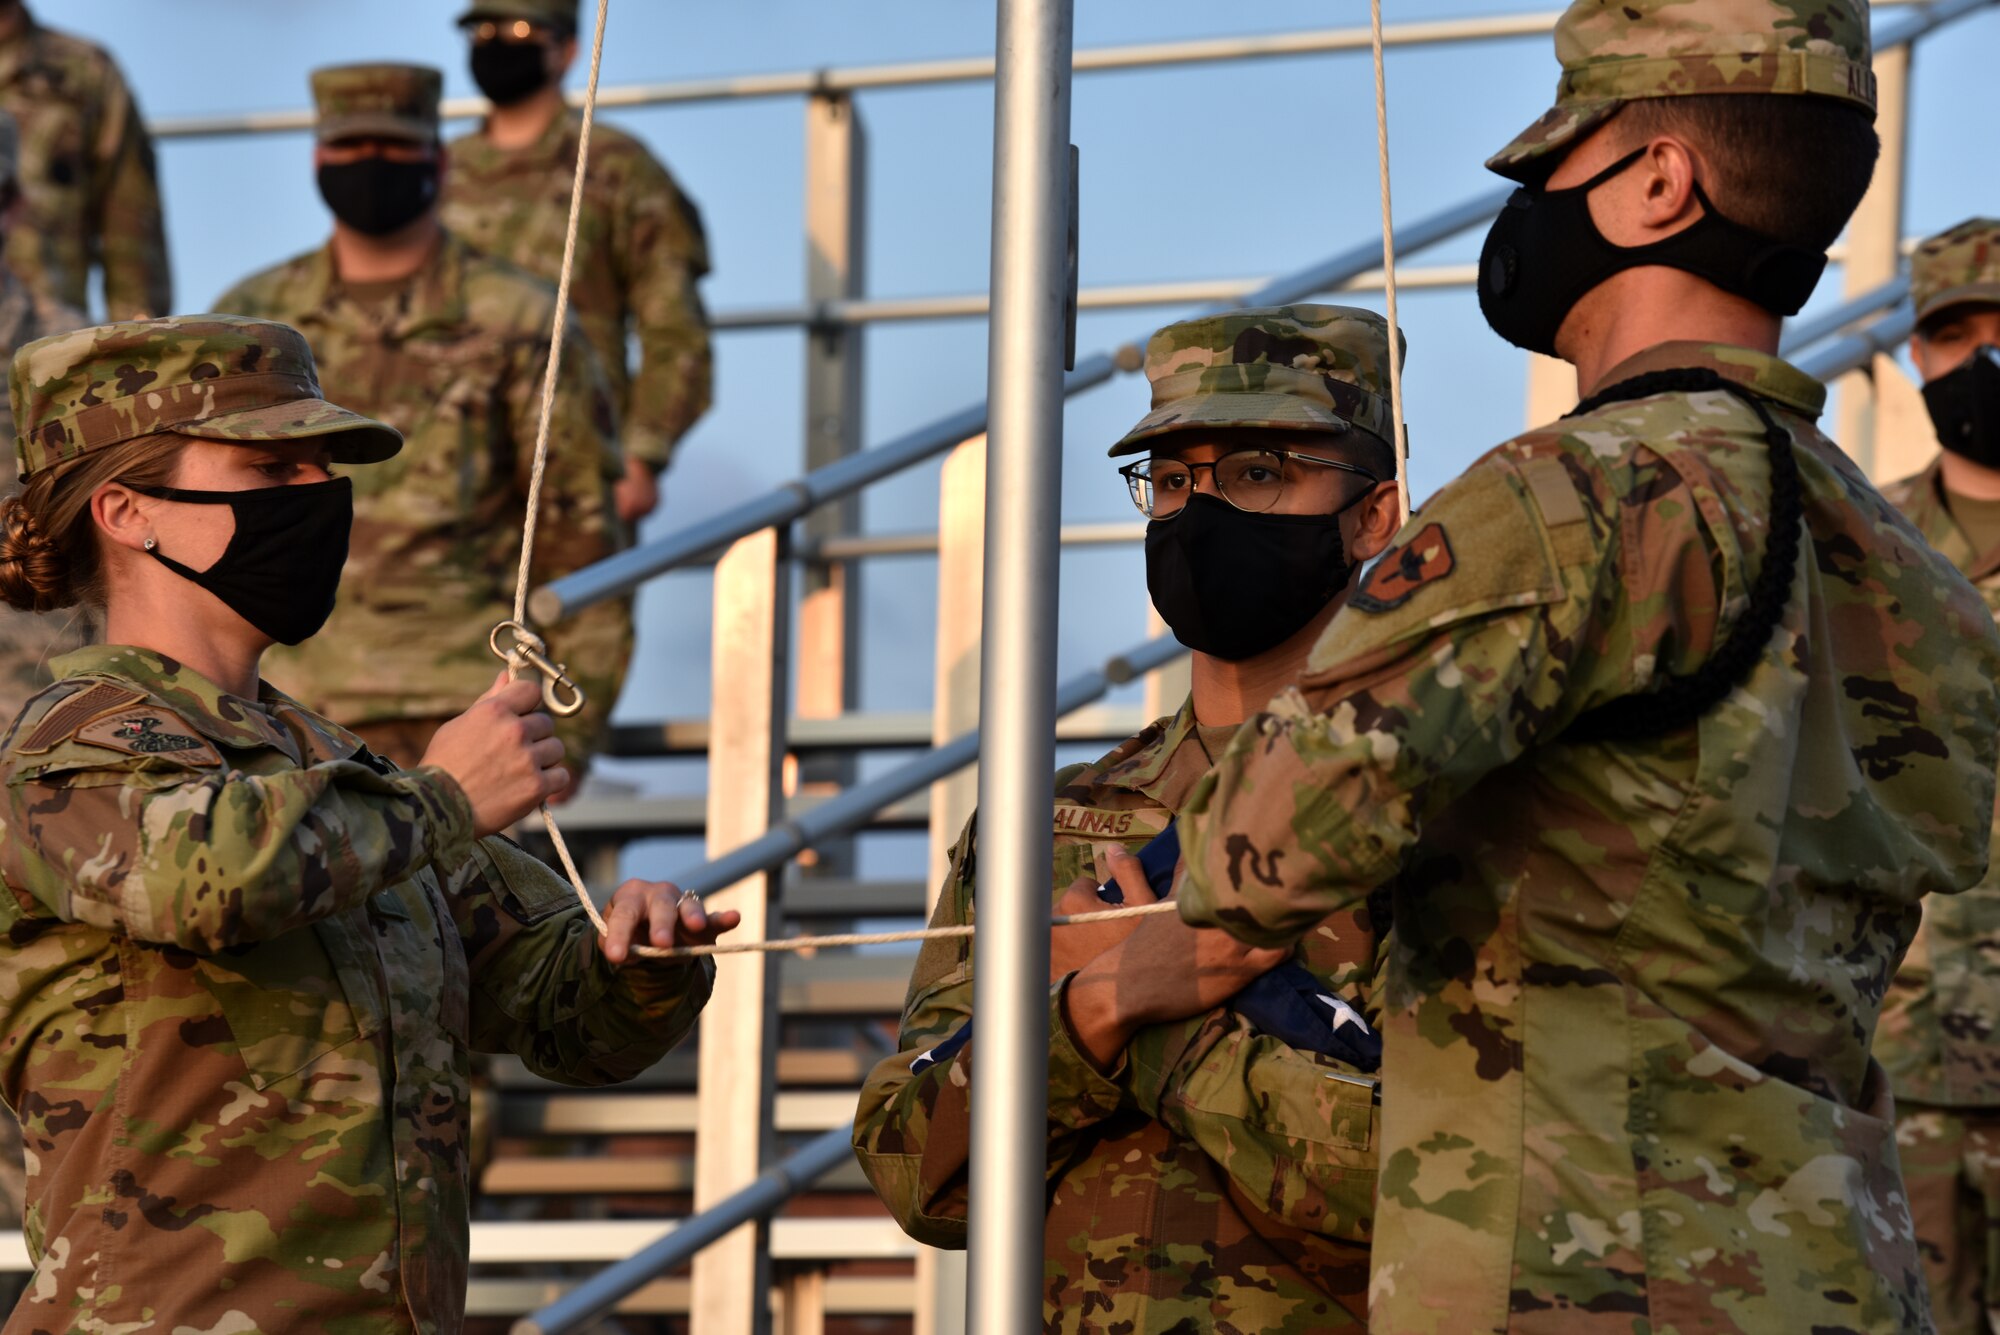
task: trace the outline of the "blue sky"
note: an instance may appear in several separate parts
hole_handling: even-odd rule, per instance
[[[1297,268],[1374,235],[1378,219],[1371,76],[1366,53],[1079,77],[1072,126],[1083,160],[1081,271],[1085,285],[1263,275]],[[309,68],[358,59],[406,59],[441,65],[448,95],[472,94],[452,0],[172,0],[39,0],[40,17],[106,42],[124,65],[147,115],[162,117],[303,106]],[[960,0],[767,0],[698,4],[613,0],[604,76],[608,85],[990,53],[994,7]],[[992,88],[969,84],[863,94],[858,105],[870,138],[868,279],[870,296],[980,291],[987,277]],[[647,139],[705,210],[716,264],[705,293],[713,309],[799,301],[803,292],[801,101],[776,98],[615,113],[610,119]],[[1546,106],[1557,72],[1547,37],[1391,51],[1388,71],[1397,217],[1410,221],[1490,187],[1481,161]],[[161,159],[180,306],[199,310],[242,274],[318,243],[327,229],[302,134],[162,144]],[[796,474],[802,456],[801,335],[785,331],[720,335],[716,408],[684,443],[650,532],[665,533]],[[1469,290],[1404,294],[1414,489],[1421,496],[1522,425],[1524,361],[1485,328]],[[1961,22],[1918,50],[1907,230],[1922,234],[2000,207],[1989,134],[1973,137],[1975,93],[2000,42],[2000,7]],[[985,378],[984,325],[956,321],[877,327],[867,337],[865,440],[875,444],[981,397]],[[912,708],[929,699],[935,581],[929,561],[899,559],[872,564],[865,578],[864,708]],[[640,651],[620,712],[631,720],[706,711],[708,577],[693,571],[657,582],[642,598]],[[1225,6],[1180,0],[1080,4],[1079,48],[1366,23],[1365,4]],[[1144,635],[1144,573],[1136,548],[1072,553],[1063,564],[1061,672],[1076,672]],[[1102,449],[1146,409],[1143,381],[1129,376],[1071,402],[1066,421],[1063,519],[1076,523],[1135,517]],[[864,521],[881,532],[930,527],[937,494],[933,467],[876,490]],[[1396,0],[1390,22],[1547,10],[1551,0]],[[1086,315],[1078,336],[1082,352],[1134,339],[1182,312],[1157,309]],[[1478,253],[1477,233],[1422,256],[1423,261],[1469,260]],[[1838,293],[1837,269],[1822,283],[1822,300]]]

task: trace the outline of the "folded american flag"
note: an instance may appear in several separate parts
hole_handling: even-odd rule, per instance
[[[1294,1048],[1321,1054],[1370,1073],[1380,1069],[1381,1038],[1354,1007],[1325,987],[1316,976],[1296,961],[1287,961],[1254,980],[1233,998],[1230,1006],[1257,1029]],[[1153,893],[1162,900],[1171,896],[1173,874],[1180,857],[1177,827],[1173,823],[1140,850],[1139,859]],[[910,1070],[917,1075],[937,1063],[950,1061],[970,1040],[973,1026],[970,1020],[941,1043],[914,1058]],[[1114,906],[1124,902],[1123,892],[1114,880],[1098,886],[1098,898]]]

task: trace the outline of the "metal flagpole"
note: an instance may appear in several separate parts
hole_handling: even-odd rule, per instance
[[[1047,1014],[1052,848],[1048,785],[1054,768],[1054,662],[1068,254],[1072,0],[1000,0],[998,8],[992,234],[988,465],[981,702],[982,748],[979,794],[980,888],[974,1007],[980,1025],[972,1094],[967,1328],[982,1335],[1016,1335],[1041,1328],[1048,1041]]]

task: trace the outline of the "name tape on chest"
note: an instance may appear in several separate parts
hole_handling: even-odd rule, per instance
[[[1171,813],[1154,809],[1123,809],[1090,807],[1059,801],[1054,808],[1054,834],[1080,837],[1120,839],[1150,838],[1160,833],[1171,819]]]
[[[168,757],[197,766],[215,766],[223,763],[220,753],[172,711],[150,704],[101,714],[75,732],[75,741],[131,755]]]
[[[1381,613],[1404,605],[1421,589],[1449,578],[1456,568],[1455,555],[1443,524],[1434,522],[1427,525],[1408,541],[1386,555],[1371,571],[1350,599],[1350,605],[1362,611]]]

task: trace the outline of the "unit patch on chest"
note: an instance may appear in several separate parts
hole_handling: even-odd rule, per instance
[[[213,746],[170,710],[154,706],[140,706],[102,715],[90,721],[75,734],[75,741],[132,755],[167,756],[198,766],[220,765],[223,759]]]

